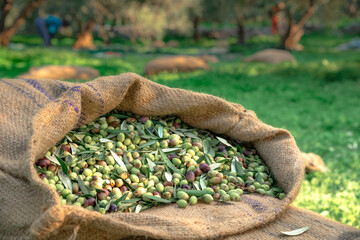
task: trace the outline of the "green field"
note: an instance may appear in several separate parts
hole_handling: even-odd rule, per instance
[[[246,108],[255,111],[261,120],[271,125],[290,130],[295,138],[300,149],[305,152],[313,152],[321,155],[330,171],[324,174],[318,173],[308,174],[304,179],[300,194],[293,204],[319,213],[324,216],[355,227],[360,228],[360,151],[358,145],[360,141],[360,51],[337,52],[335,48],[338,44],[349,41],[351,37],[320,34],[313,34],[303,37],[304,51],[293,53],[299,62],[290,64],[268,65],[257,63],[241,63],[242,58],[261,48],[275,46],[276,38],[253,38],[246,47],[231,46],[233,53],[219,56],[220,60],[219,64],[212,64],[211,71],[198,71],[191,73],[175,74],[165,73],[152,77],[151,80],[172,87],[182,88],[215,95],[230,101],[242,104]],[[145,50],[140,53],[123,51],[121,58],[103,59],[95,58],[92,52],[83,51],[75,52],[61,45],[50,50],[39,47],[30,47],[20,50],[0,49],[0,78],[12,78],[25,71],[31,66],[38,66],[52,64],[91,66],[99,70],[102,75],[112,75],[128,72],[142,74],[146,62],[156,57],[155,53],[147,54]],[[162,53],[197,53],[197,47],[187,43],[178,49],[167,49]],[[204,43],[201,48],[213,46],[212,42]]]

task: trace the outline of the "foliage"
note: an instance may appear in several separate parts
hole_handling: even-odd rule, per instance
[[[286,128],[291,131],[302,151],[316,153],[323,157],[325,163],[330,170],[327,174],[310,173],[304,179],[301,191],[293,205],[308,209],[319,213],[326,217],[360,228],[360,204],[360,186],[358,182],[360,178],[360,158],[359,154],[360,134],[360,112],[356,110],[360,104],[359,94],[360,80],[346,75],[348,70],[354,74],[358,72],[359,54],[354,51],[337,52],[335,48],[338,44],[348,42],[352,37],[318,34],[304,35],[300,43],[305,46],[304,51],[293,53],[299,62],[293,64],[285,63],[277,65],[267,65],[259,63],[241,63],[243,55],[249,55],[261,48],[263,43],[275,47],[277,39],[249,39],[249,49],[242,54],[235,54],[220,56],[220,63],[211,65],[211,71],[198,71],[190,73],[175,74],[165,73],[152,77],[153,81],[173,87],[178,87],[211,94],[218,96],[230,101],[240,103],[246,108],[254,110],[261,120],[276,127]],[[48,64],[69,64],[94,67],[100,71],[101,75],[111,75],[130,71],[142,74],[145,64],[157,56],[142,54],[124,54],[121,58],[103,59],[96,58],[88,52],[74,52],[59,48],[52,50],[46,50],[39,48],[30,48],[22,51],[0,49],[0,77],[13,77],[27,70],[31,65],[38,66]],[[337,66],[338,72],[329,79],[327,75],[318,72],[330,72],[333,65]]]

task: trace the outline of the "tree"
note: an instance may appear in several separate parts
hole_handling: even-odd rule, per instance
[[[257,0],[242,0],[238,1],[234,0],[232,2],[235,20],[237,28],[237,44],[241,45],[245,43],[245,25],[246,21],[250,21],[254,19],[255,17],[265,15],[264,8],[266,6],[265,1]]]
[[[204,6],[204,10],[203,17],[206,21],[217,24],[226,23],[236,23],[236,28],[237,44],[245,44],[245,24],[265,15],[266,16],[265,8],[268,1],[264,0],[227,0],[223,1],[213,0],[207,0]]]
[[[1,6],[0,25],[0,46],[8,46],[10,42],[11,38],[25,22],[26,20],[33,12],[35,10],[45,1],[43,0],[31,0],[27,1],[23,7],[21,8],[19,13],[11,23],[6,26],[7,19],[11,10],[14,6],[14,0],[2,0]],[[19,2],[16,3],[19,4]]]
[[[201,19],[203,15],[204,2],[201,0],[196,1],[192,0],[190,0],[187,2],[188,6],[188,14],[190,19],[191,19],[193,31],[193,38],[195,41],[199,41],[200,39],[200,35],[199,26]]]
[[[285,12],[287,23],[287,29],[281,37],[280,47],[285,49],[292,50],[299,50],[299,41],[304,34],[304,26],[306,22],[315,12],[319,4],[319,0],[306,0],[297,2],[289,1],[289,4],[280,3],[279,8]]]

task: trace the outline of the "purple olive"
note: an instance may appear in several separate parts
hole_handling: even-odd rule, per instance
[[[139,118],[139,122],[140,121],[144,123],[148,120],[149,120],[149,117],[143,116]]]
[[[118,121],[114,121],[110,123],[109,122],[109,126],[113,126],[111,127],[116,128],[119,126],[119,122]]]
[[[116,204],[110,204],[109,211],[110,212],[117,212],[118,210],[118,208]]]
[[[185,189],[190,190],[191,189],[190,186],[189,186],[185,184],[184,183],[181,187],[181,189]]]
[[[207,164],[203,162],[199,164],[199,168],[200,168],[202,172],[207,173],[209,170],[210,172],[210,166]]]
[[[225,151],[225,146],[224,145],[220,145],[217,147],[219,152],[221,152]]]
[[[71,152],[71,146],[69,145],[63,144],[62,147],[63,151],[67,152]]]
[[[153,191],[153,195],[155,196],[156,195],[161,197],[161,194],[159,192],[155,191]]]
[[[39,173],[39,177],[42,179],[46,178],[46,175],[43,173]]]
[[[127,186],[124,185],[120,187],[120,191],[123,192],[127,191],[127,189],[128,191]]]
[[[198,168],[194,170],[194,172],[196,176],[200,176],[202,173],[201,169]]]
[[[173,184],[171,181],[165,181],[163,185],[166,187],[167,186],[171,186],[172,188]]]
[[[186,174],[186,180],[191,183],[192,182],[194,182],[196,177],[194,172],[192,171],[188,171]]]
[[[95,206],[95,198],[91,198],[87,199],[85,203],[84,202],[84,207],[91,206]]]
[[[246,150],[244,150],[243,153],[245,157],[247,157],[252,153],[250,151]]]
[[[40,158],[36,164],[38,166],[42,168],[47,168],[50,164],[50,160],[46,158],[42,158],[41,160]]]

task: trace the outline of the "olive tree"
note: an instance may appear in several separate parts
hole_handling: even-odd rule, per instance
[[[0,46],[8,46],[12,37],[18,30],[26,21],[26,19],[46,0],[29,0],[25,1],[19,0],[2,0],[0,3],[0,9],[1,13],[0,18]],[[16,12],[13,14],[13,18],[9,18],[12,12]]]

